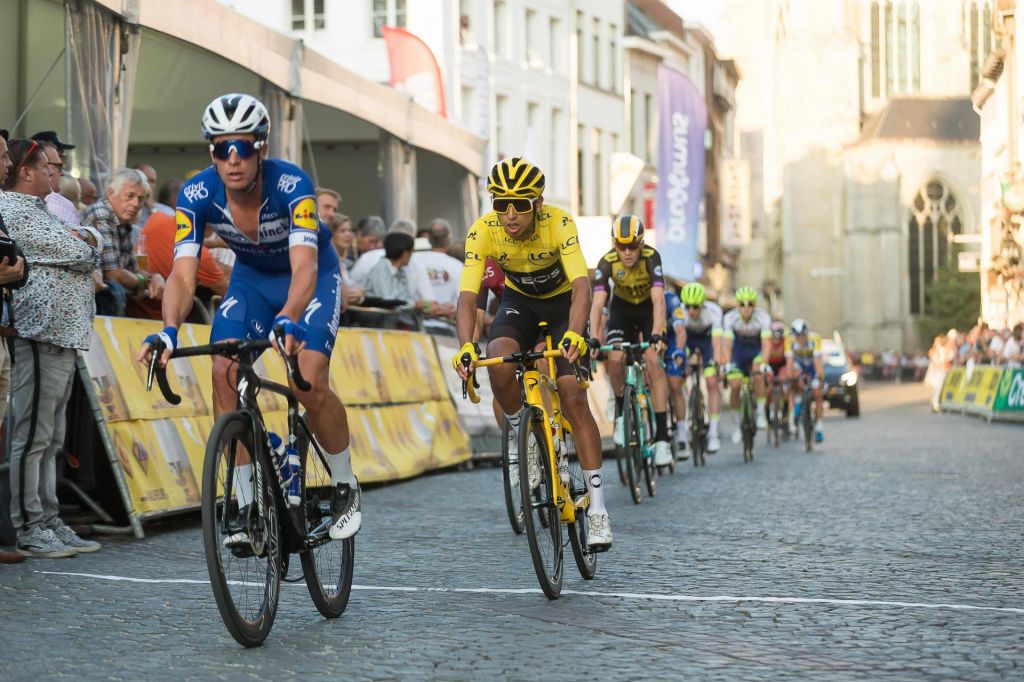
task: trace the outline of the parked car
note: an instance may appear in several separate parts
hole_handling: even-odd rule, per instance
[[[825,398],[830,408],[845,410],[848,417],[859,417],[858,375],[851,365],[847,352],[843,345],[836,340],[822,340],[822,351],[825,376]]]

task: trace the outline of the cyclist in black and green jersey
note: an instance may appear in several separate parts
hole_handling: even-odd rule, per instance
[[[648,382],[651,388],[656,422],[654,450],[655,466],[669,465],[672,457],[667,424],[668,383],[659,355],[665,348],[666,310],[664,292],[664,281],[660,256],[656,250],[643,243],[644,225],[638,217],[626,214],[615,220],[612,229],[613,248],[601,258],[595,272],[590,322],[590,330],[600,330],[604,307],[608,303],[608,317],[603,342],[608,344],[647,341],[651,344],[645,352]],[[606,365],[616,400],[615,441],[618,446],[623,443],[623,394],[625,377],[624,352],[612,351],[608,356]]]

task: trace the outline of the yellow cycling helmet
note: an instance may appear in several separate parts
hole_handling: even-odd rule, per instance
[[[627,214],[618,218],[613,222],[612,231],[612,239],[614,244],[630,245],[643,241],[644,227],[643,223],[637,216]]]
[[[741,287],[736,291],[735,296],[738,303],[742,303],[747,302],[752,303],[756,302],[758,295],[756,290],[751,287]]]
[[[516,157],[501,160],[493,168],[488,179],[487,190],[494,198],[534,199],[540,197],[543,193],[545,185],[545,178],[540,169],[522,158]]]
[[[691,282],[682,289],[680,297],[682,302],[685,306],[699,306],[704,304],[706,296],[705,287],[698,282]]]

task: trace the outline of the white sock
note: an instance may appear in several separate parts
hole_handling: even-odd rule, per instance
[[[586,486],[590,496],[590,502],[589,511],[596,513],[607,513],[604,501],[603,492],[603,482],[600,469],[596,470],[582,470]]]
[[[717,435],[718,431],[719,420],[719,416],[711,416],[709,419],[709,435]]]
[[[351,464],[351,455],[350,448],[347,448],[339,454],[327,454],[328,464],[331,470],[332,485],[344,483],[354,487],[357,482]]]
[[[685,440],[685,434],[687,429],[687,425],[685,420],[676,420],[676,430],[677,440]]]
[[[517,439],[518,437],[520,421],[520,415],[518,412],[510,415],[508,414],[504,415],[509,422],[510,426],[510,432],[513,437]]]
[[[241,465],[236,465],[234,470],[233,483],[234,493],[240,509],[247,506],[252,502],[253,496],[252,463]]]

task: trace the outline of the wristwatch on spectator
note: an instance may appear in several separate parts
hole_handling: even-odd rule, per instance
[[[133,289],[133,291],[138,291],[147,285],[149,280],[148,280],[147,276],[141,273],[134,273],[138,279],[138,283]]]

